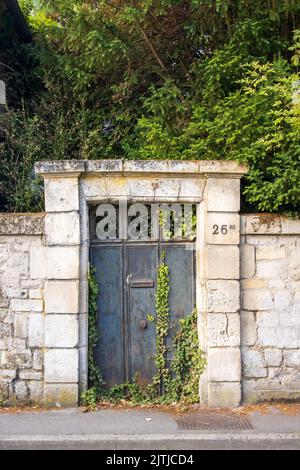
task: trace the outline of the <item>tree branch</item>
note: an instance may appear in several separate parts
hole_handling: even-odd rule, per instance
[[[147,35],[143,27],[139,24],[138,25],[138,26],[143,36],[151,51],[161,68],[168,74],[169,74],[167,67],[165,65],[159,56],[151,41]]]

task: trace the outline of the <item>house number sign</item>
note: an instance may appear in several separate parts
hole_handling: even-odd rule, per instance
[[[213,233],[214,235],[218,235],[220,233],[224,235],[226,235],[228,232],[228,230],[233,230],[235,229],[235,225],[229,225],[231,226],[226,225],[222,225],[221,228],[219,225],[215,224],[213,226]]]
[[[239,244],[239,214],[233,213],[221,213],[216,212],[212,213],[207,213],[207,243],[212,244]]]

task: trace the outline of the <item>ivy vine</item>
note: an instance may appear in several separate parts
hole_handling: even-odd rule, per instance
[[[88,383],[90,388],[80,396],[83,404],[87,404],[91,407],[96,407],[98,401],[101,395],[104,383],[101,371],[95,360],[94,353],[95,348],[99,340],[99,335],[97,325],[97,299],[99,292],[99,287],[96,278],[96,269],[90,266],[88,278],[89,293],[88,308]]]
[[[197,319],[198,316],[195,308],[192,313],[184,318],[179,320],[179,328],[173,342],[174,348],[174,359],[172,362],[171,369],[174,376],[172,383],[172,387],[176,400],[188,403],[194,403],[198,401],[199,397],[198,393],[199,385],[199,378],[205,367],[205,357],[199,345]]]
[[[165,262],[165,252],[162,252],[161,262],[158,267],[157,276],[156,305],[156,348],[155,363],[157,370],[157,372],[153,379],[150,389],[154,389],[158,387],[159,394],[162,394],[169,379],[169,371],[166,365],[166,359],[167,349],[166,340],[168,335],[170,315],[169,308],[169,269]]]
[[[151,382],[147,387],[143,388],[138,384],[135,377],[131,382],[115,385],[108,390],[104,388],[104,383],[101,372],[94,359],[94,350],[99,340],[99,336],[97,328],[97,299],[99,288],[95,276],[95,269],[91,267],[89,275],[89,339],[88,356],[89,364],[88,375],[90,388],[81,395],[82,404],[95,408],[100,401],[118,402],[125,399],[130,405],[158,403],[167,404],[178,402],[190,404],[198,401],[198,382],[205,365],[204,357],[199,345],[197,327],[197,314],[196,310],[184,318],[179,320],[178,330],[173,340],[172,346],[174,351],[174,358],[169,368],[167,367],[166,358],[168,350],[167,345],[167,339],[170,327],[169,290],[169,269],[165,261],[165,252],[162,252],[161,262],[158,267],[157,274],[156,305],[156,317],[152,317],[156,324],[156,353],[154,358],[157,371]]]

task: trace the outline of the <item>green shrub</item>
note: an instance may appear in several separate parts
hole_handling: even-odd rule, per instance
[[[195,0],[188,2],[177,0],[126,2],[95,2],[91,0],[38,0],[22,0],[21,5],[34,35],[34,43],[22,45],[9,38],[11,33],[9,19],[2,15],[0,42],[1,72],[8,84],[9,104],[6,114],[0,115],[0,159],[1,210],[39,210],[42,206],[41,184],[33,176],[33,163],[40,159],[157,158],[168,159],[232,159],[248,163],[251,170],[243,181],[243,209],[299,214],[299,104],[292,102],[292,84],[297,82],[300,53],[300,2],[280,1]]]

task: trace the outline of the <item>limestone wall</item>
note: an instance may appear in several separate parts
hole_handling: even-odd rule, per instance
[[[270,215],[244,215],[241,220],[241,332],[242,366],[242,393],[244,402],[254,402],[262,400],[279,399],[291,399],[300,397],[300,220],[295,221]]]
[[[78,201],[69,207],[62,204],[57,208],[49,197],[46,201],[47,214],[45,222],[45,214],[0,214],[0,403],[11,405],[20,403],[75,404],[78,399],[78,387],[86,378],[86,370],[80,366],[80,356],[86,354],[86,311],[80,306],[87,289],[81,291],[81,296],[78,300],[79,269],[78,228]],[[240,273],[241,298],[240,329],[238,312],[221,314],[219,309],[209,302],[207,336],[212,352],[208,358],[210,374],[218,374],[220,369],[228,368],[227,379],[235,383],[238,362],[234,354],[241,349],[242,357],[242,402],[249,402],[275,399],[300,398],[300,222],[268,215],[248,215],[241,216]],[[212,270],[214,260],[219,269],[206,273],[209,278],[208,287],[219,282],[220,273],[224,276],[222,263],[230,263],[238,254],[238,248],[219,244],[215,250],[209,247],[208,256],[213,258],[209,264]],[[235,270],[231,276],[238,286],[239,273]],[[53,179],[51,187],[55,193],[60,182]],[[224,289],[224,299],[231,295],[227,283]],[[221,354],[225,347],[229,348],[227,356]],[[67,182],[71,188],[74,182],[70,177]],[[47,223],[56,229],[47,231]],[[81,226],[87,223],[82,216]],[[241,332],[241,347],[238,333]],[[88,234],[85,239],[88,247]],[[229,259],[224,256],[230,252]]]
[[[36,402],[41,401],[43,391],[44,333],[44,319],[42,293],[44,285],[44,280],[39,267],[42,262],[37,255],[42,243],[44,220],[44,214],[0,214],[0,403],[12,404]]]

